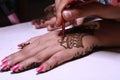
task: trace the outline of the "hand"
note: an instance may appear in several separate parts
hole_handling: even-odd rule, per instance
[[[51,5],[50,5],[44,9],[44,10],[46,14],[45,13],[44,17],[38,19],[32,20],[32,24],[36,26],[35,27],[38,29],[39,28],[47,27],[47,30],[50,31],[60,28],[61,27],[56,27],[55,22],[56,24],[56,16],[55,12],[56,14],[55,5],[53,4]],[[74,18],[76,17],[72,17],[73,20],[71,20],[71,17],[66,18],[66,16],[67,14],[63,12],[64,19],[66,19],[65,27],[66,25],[66,27],[70,25],[77,26],[81,25],[83,22],[84,18],[83,17],[75,19]],[[76,10],[77,12],[70,10],[69,11],[73,14],[71,15],[78,16],[78,14],[74,14],[80,11],[78,10]]]
[[[56,21],[56,25],[57,27],[61,26],[63,20],[64,20],[62,16],[62,12],[67,5],[73,1],[74,0],[55,0],[56,13],[57,20]]]
[[[72,5],[72,7],[71,8],[74,8],[74,7],[79,8],[85,5],[89,4],[97,1],[96,0],[89,0],[88,2],[87,0],[84,1],[80,1],[80,0],[55,0],[55,7],[56,7],[56,17],[57,17],[57,20],[56,20],[56,25],[58,27],[61,26],[63,20],[65,19],[67,21],[69,20],[69,18],[73,17],[73,16],[77,16],[77,17],[74,17],[74,21],[76,18],[80,18],[81,17],[80,15],[81,13],[78,12],[78,14],[77,15],[72,15],[70,12],[69,14],[66,14],[66,16],[68,15],[67,19],[64,17],[64,13],[63,12],[65,10],[65,7],[67,9],[67,7]],[[86,15],[84,16],[82,15],[82,17],[85,17],[89,15]],[[78,17],[78,14],[79,14],[79,17]],[[72,17],[69,17],[69,15]],[[91,14],[89,14],[90,16]],[[71,21],[72,19],[70,19]],[[80,11],[80,10],[77,10]],[[76,6],[76,5],[78,5]],[[89,9],[88,10],[89,10]],[[86,13],[86,12],[85,12]],[[63,14],[62,13],[63,13]],[[88,14],[88,13],[87,13]]]
[[[65,39],[62,41],[60,34],[60,31],[56,31],[50,32],[46,34],[32,38],[26,42],[28,42],[31,44],[29,44],[19,51],[14,53],[10,55],[4,59],[2,61],[1,70],[4,70],[11,69],[11,71],[16,72],[18,72],[33,68],[38,67],[37,69],[36,69],[38,73],[47,71],[61,64],[74,58],[78,58],[86,54],[91,51],[97,45],[99,45],[99,40],[95,37],[90,34],[80,33],[80,32],[77,28],[78,31],[74,33],[74,30],[71,34],[71,30],[67,32]]]

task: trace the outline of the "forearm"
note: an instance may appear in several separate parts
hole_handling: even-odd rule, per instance
[[[90,10],[93,12],[91,12],[92,14],[93,15],[101,17],[107,19],[112,19],[116,20],[120,19],[120,7],[117,6],[105,5],[98,3],[92,3],[95,5],[90,8],[94,8]]]
[[[100,24],[100,28],[97,30],[95,30],[95,35],[100,41],[101,39],[101,45],[105,47],[118,47],[119,46],[120,48],[120,39],[119,35],[120,31],[120,26],[119,28],[120,24],[119,22],[107,21],[101,21]]]

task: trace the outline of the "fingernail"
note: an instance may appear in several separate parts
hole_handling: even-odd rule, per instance
[[[30,43],[31,42],[27,42],[23,45],[29,45]]]
[[[65,20],[68,20],[72,18],[72,14],[71,11],[65,11],[67,10],[63,11],[63,16]]]
[[[6,63],[8,60],[7,58],[3,58],[5,59],[1,60],[2,64]]]
[[[19,64],[18,64],[14,66],[10,69],[12,72],[14,72],[19,68]]]
[[[22,48],[21,49],[30,44],[30,42],[26,42],[24,43],[18,44],[18,47]]]
[[[0,67],[0,70],[2,70],[6,68],[7,66],[6,62],[4,65],[3,63]]]
[[[37,73],[40,73],[44,68],[44,66],[40,66],[40,67],[36,69]]]
[[[25,43],[21,43],[17,45],[19,46],[17,47],[23,47]]]

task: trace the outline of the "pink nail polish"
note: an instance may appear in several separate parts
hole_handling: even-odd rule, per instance
[[[17,47],[23,47],[25,43],[21,43],[17,45],[19,46]]]
[[[14,72],[19,68],[19,64],[18,64],[14,66],[10,69],[12,72]]]
[[[7,66],[6,62],[4,65],[3,63],[0,67],[0,70],[2,70],[6,68]]]
[[[40,73],[44,68],[44,66],[40,66],[40,67],[36,69],[37,73]]]
[[[5,63],[8,61],[8,60],[9,59],[5,58],[1,61],[3,65]]]

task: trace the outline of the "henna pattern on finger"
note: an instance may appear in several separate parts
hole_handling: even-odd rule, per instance
[[[14,73],[16,73],[23,72],[27,70],[32,69],[38,67],[39,67],[39,66],[41,63],[34,62],[32,63],[26,67],[22,67],[21,69],[17,69],[19,70]]]
[[[60,64],[56,63],[55,64],[50,66],[49,69],[50,70],[58,66]]]
[[[41,63],[34,62],[32,63],[28,66],[27,65],[27,69],[36,68],[34,67],[39,67],[39,66]]]

